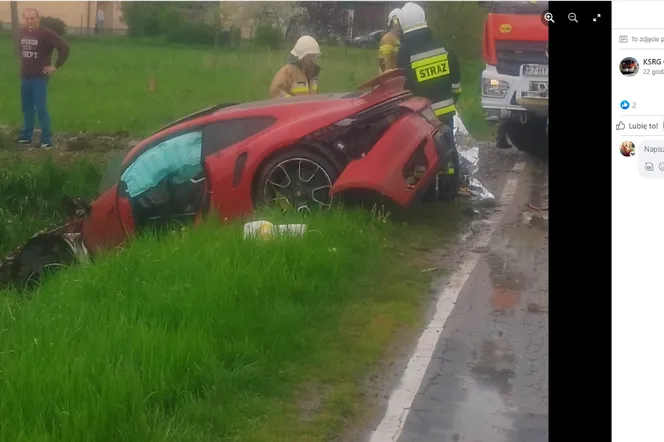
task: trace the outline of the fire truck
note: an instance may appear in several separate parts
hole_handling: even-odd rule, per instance
[[[548,153],[548,122],[549,76],[548,25],[543,16],[548,7],[548,2],[478,2],[490,10],[485,22],[483,37],[483,56],[486,63],[481,82],[482,94],[481,103],[488,121],[495,124],[505,124],[508,138],[515,147],[523,151],[538,154]]]

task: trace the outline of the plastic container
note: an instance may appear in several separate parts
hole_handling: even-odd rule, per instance
[[[295,224],[275,225],[267,221],[255,221],[244,224],[244,238],[253,237],[263,239],[269,239],[274,237],[278,234],[298,236],[303,236],[307,230],[307,224]]]

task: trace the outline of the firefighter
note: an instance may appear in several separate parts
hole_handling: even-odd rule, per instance
[[[302,36],[298,40],[293,48],[290,52],[287,62],[276,74],[271,84],[269,91],[271,98],[278,98],[317,94],[318,92],[318,76],[321,68],[314,62],[321,53],[319,45],[313,37],[307,36]]]
[[[457,58],[435,39],[427,24],[424,10],[417,4],[408,2],[401,10],[398,17],[403,32],[400,47],[397,58],[397,67],[406,70],[406,82],[405,87],[410,90],[416,95],[425,97],[431,100],[434,113],[443,123],[453,129],[453,118],[456,113],[456,103],[461,92],[460,75],[460,68]]]
[[[381,39],[379,45],[379,52],[378,59],[381,72],[396,68],[396,59],[399,48],[401,31],[401,27],[399,23],[398,14],[401,9],[393,9],[388,16],[388,32],[385,33]]]
[[[405,88],[417,95],[429,99],[434,113],[443,124],[449,128],[448,138],[454,147],[446,163],[442,165],[436,181],[425,195],[423,200],[431,200],[436,193],[438,198],[446,200],[454,199],[458,193],[462,174],[467,175],[461,169],[459,155],[454,144],[453,132],[457,101],[461,91],[459,63],[455,56],[446,49],[433,35],[427,24],[424,10],[417,4],[410,2],[404,5],[398,15],[399,22],[403,32],[397,57],[397,67],[405,70],[406,77]]]

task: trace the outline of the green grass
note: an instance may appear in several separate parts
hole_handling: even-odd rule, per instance
[[[123,130],[135,136],[145,136],[165,124],[186,114],[210,105],[223,102],[241,102],[268,98],[268,89],[273,76],[285,61],[288,50],[274,52],[255,50],[229,51],[210,49],[131,44],[119,39],[101,40],[84,39],[72,41],[70,57],[65,67],[56,73],[51,80],[48,99],[54,131],[75,132],[81,131],[112,133]],[[376,51],[351,48],[327,47],[321,60],[320,92],[340,92],[352,90],[377,74]],[[12,55],[9,39],[0,37],[0,83],[5,91],[16,92],[0,94],[0,123],[20,127],[21,119],[17,63]],[[490,130],[484,121],[479,99],[479,75],[483,67],[481,61],[461,57],[464,86],[460,108],[465,123],[474,134],[483,138]],[[154,76],[155,90],[150,92],[150,78]]]
[[[61,200],[64,195],[72,196],[95,197],[101,175],[100,165],[95,163],[90,159],[84,159],[67,168],[56,165],[50,156],[39,162],[26,161],[18,155],[2,156],[2,164],[0,168],[0,259],[5,254],[21,244],[39,230],[59,224],[62,220]]]
[[[323,441],[340,432],[347,418],[362,415],[360,380],[380,357],[396,329],[416,326],[429,277],[419,272],[420,259],[408,257],[428,239],[399,223],[389,223],[377,213],[337,210],[305,220],[313,231],[302,238],[281,238],[270,241],[242,240],[240,226],[220,227],[214,223],[159,238],[147,237],[133,243],[120,254],[103,256],[95,265],[74,267],[46,282],[30,300],[18,300],[10,293],[0,301],[2,348],[0,352],[0,440],[25,441],[85,441],[89,440],[164,441]],[[434,227],[450,231],[453,220]],[[400,253],[407,261],[398,263]]]

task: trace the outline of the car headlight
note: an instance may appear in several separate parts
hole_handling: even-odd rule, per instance
[[[501,98],[506,96],[509,86],[508,82],[500,80],[483,78],[482,81],[482,95],[484,96]]]

